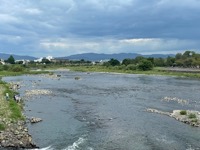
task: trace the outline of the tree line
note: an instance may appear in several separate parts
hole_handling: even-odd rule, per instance
[[[107,62],[102,65],[107,66],[122,66],[126,68],[128,70],[142,70],[144,71],[153,69],[153,67],[176,67],[195,68],[200,68],[200,54],[196,53],[193,51],[186,51],[182,54],[183,53],[177,53],[174,57],[170,56],[169,56],[166,58],[158,58],[148,57],[148,58],[141,56],[137,56],[136,58],[132,59],[124,59],[121,63],[117,60],[115,59],[111,59]]]
[[[177,53],[174,57],[170,56],[169,56],[166,58],[159,58],[149,57],[137,56],[137,57],[133,59],[128,59],[130,58],[124,59],[121,63],[119,60],[111,58],[108,62],[103,62],[103,66],[109,67],[113,67],[112,66],[120,69],[131,70],[142,70],[144,71],[153,69],[153,67],[176,67],[195,68],[200,68],[200,54],[197,53],[193,51],[186,51],[182,54],[183,53]],[[41,64],[56,65],[54,64],[62,65],[66,64],[71,65],[92,65],[92,63],[91,61],[87,61],[83,59],[75,61],[68,61],[58,63],[52,62],[49,60],[45,58],[43,58]],[[11,64],[16,64],[14,57],[12,55],[4,62]],[[28,66],[27,64],[26,67],[30,67],[35,65],[35,67],[39,66],[34,61],[30,61]],[[19,64],[23,64],[20,61],[16,63]],[[4,66],[0,68],[5,68],[8,66]],[[101,63],[95,63],[98,65]]]

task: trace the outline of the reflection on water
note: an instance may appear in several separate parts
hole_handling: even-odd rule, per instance
[[[95,73],[59,72],[62,76],[59,80],[55,78],[46,78],[38,76],[30,76],[8,77],[3,79],[7,81],[20,81],[22,85],[20,92],[23,97],[25,90],[38,89],[46,89],[52,91],[53,95],[40,95],[29,98],[25,103],[25,114],[29,117],[39,117],[44,120],[37,124],[27,124],[35,142],[43,149],[82,150],[147,150],[161,149],[163,150],[182,149],[200,149],[200,128],[195,128],[179,122],[172,118],[156,114],[145,112],[146,108],[153,108],[165,111],[171,111],[175,109],[194,109],[200,111],[200,80],[194,80],[184,79],[169,77],[137,75],[128,75]],[[171,101],[167,102],[162,100],[165,97],[175,97],[189,101],[188,105],[184,105]],[[80,76],[81,80],[74,80],[75,76]]]

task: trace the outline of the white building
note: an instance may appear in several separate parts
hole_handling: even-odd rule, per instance
[[[26,60],[22,59],[24,60],[18,60],[14,61],[17,63],[18,62],[22,62],[22,64],[27,64],[31,61],[30,60]]]
[[[55,58],[51,57],[53,56],[47,56],[46,59],[48,59],[50,61]]]
[[[42,62],[42,58],[43,60],[44,58],[49,60],[50,61],[55,58],[51,57],[53,56],[49,56],[45,57],[42,57],[36,60],[33,61],[36,62],[40,62],[38,63]]]
[[[0,64],[5,65],[5,63],[3,59],[0,59]]]
[[[43,57],[40,58],[33,61],[36,62],[40,62],[38,63],[42,62]]]

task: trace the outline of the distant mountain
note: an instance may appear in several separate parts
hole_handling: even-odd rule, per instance
[[[84,53],[82,54],[77,54],[64,57],[57,57],[57,59],[63,59],[76,60],[80,60],[82,59],[92,61],[109,60],[112,58],[116,59],[120,61],[121,61],[126,58],[134,59],[135,57],[139,56],[148,57],[161,58],[165,58],[169,56],[176,56],[172,54],[157,54],[147,55],[143,55],[136,53],[126,53],[110,54],[106,54],[90,53]],[[38,59],[36,57],[28,56],[22,56],[13,54],[8,54],[0,53],[0,58],[5,60],[9,58],[10,56],[11,55],[16,59],[14,60],[23,60],[21,59],[30,60],[34,60]]]
[[[89,53],[84,53],[82,54],[78,54],[65,57],[62,57],[62,59],[76,60],[80,60],[82,59],[86,60],[93,61],[105,60],[113,58],[121,61],[122,60],[126,58],[130,58],[133,59],[138,56],[148,57],[161,58],[165,58],[169,56],[176,56],[172,54],[157,54],[147,55],[143,55],[135,53],[126,53],[110,54],[105,54]]]
[[[140,55],[141,54],[131,53],[127,53],[111,54],[105,54],[89,53],[84,53],[82,54],[78,54],[65,57],[66,59],[73,60],[79,60],[81,59],[93,61],[104,60],[114,58],[119,60],[123,60],[125,58],[134,58]]]
[[[0,53],[0,58],[5,60],[9,58],[10,56],[11,55],[16,59],[14,60],[23,60],[21,59],[29,60],[33,60],[38,59],[36,57],[28,56],[20,56],[20,55],[8,54]]]
[[[168,56],[172,57],[176,57],[175,56],[174,54],[152,54],[150,55],[141,55],[144,57],[148,57],[161,58],[167,58]]]

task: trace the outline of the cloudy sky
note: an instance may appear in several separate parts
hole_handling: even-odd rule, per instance
[[[73,54],[90,52],[101,53],[127,53],[129,52],[145,54],[160,53],[172,53],[183,52],[186,50],[194,50],[200,53],[200,0],[0,0],[0,52],[4,53],[24,55],[30,55],[38,57],[50,55],[55,56],[67,56]]]

